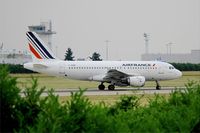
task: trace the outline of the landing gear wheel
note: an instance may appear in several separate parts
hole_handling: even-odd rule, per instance
[[[162,88],[160,86],[156,86],[156,90],[160,90]]]
[[[156,90],[160,90],[161,88],[161,86],[160,86],[158,81],[156,81]]]
[[[114,90],[115,88],[115,86],[113,85],[109,85],[108,88],[108,90]]]
[[[98,86],[99,90],[104,90],[105,88],[106,87],[102,84],[101,84]]]

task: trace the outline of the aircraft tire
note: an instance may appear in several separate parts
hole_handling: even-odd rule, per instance
[[[104,90],[105,88],[106,87],[102,84],[101,83],[98,87],[99,90]]]
[[[156,86],[156,90],[160,90],[162,88],[160,86]]]
[[[109,85],[108,88],[108,90],[114,90],[115,88],[115,86],[113,85]]]
[[[160,86],[158,81],[156,79],[156,90],[160,90],[161,88],[161,86]]]

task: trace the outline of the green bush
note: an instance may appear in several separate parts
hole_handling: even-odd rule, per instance
[[[1,99],[0,97],[1,107],[1,125],[1,132],[8,132],[19,131],[19,130],[23,131],[27,131],[27,127],[34,124],[36,118],[41,109],[41,105],[42,101],[44,103],[43,99],[40,98],[41,93],[44,91],[44,88],[40,89],[37,88],[37,80],[33,79],[32,87],[31,88],[27,88],[24,92],[25,97],[21,97],[20,90],[17,86],[16,78],[9,76],[8,69],[7,67],[1,66],[0,67],[0,93]]]
[[[7,71],[7,68],[5,67],[0,66],[0,97],[1,95],[0,102],[0,127],[1,131],[0,132],[12,132],[14,128],[15,129],[19,127],[19,126],[17,118],[17,113],[16,106],[18,105],[18,101],[20,101],[20,97],[19,95],[20,89],[16,86],[17,82],[16,83],[16,78],[10,77]]]
[[[174,67],[181,71],[200,71],[200,64],[184,63],[171,63]]]
[[[120,101],[115,103],[113,106],[107,106],[103,103],[92,105],[88,98],[83,96],[85,89],[71,94],[71,99],[62,103],[59,102],[59,97],[54,94],[52,89],[47,92],[47,96],[43,97],[42,95],[45,89],[46,88],[38,88],[36,79],[32,78],[32,87],[27,87],[22,94],[16,84],[16,78],[10,77],[5,67],[0,67],[0,81],[1,103],[1,124],[0,132],[43,132],[110,132],[160,132],[200,132],[200,83],[194,82],[189,82],[184,90],[177,90],[170,94],[169,99],[155,94],[155,98],[150,100],[148,105],[144,107],[139,105],[138,101],[141,97],[131,96],[122,96]]]

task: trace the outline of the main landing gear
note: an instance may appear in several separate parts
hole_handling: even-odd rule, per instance
[[[160,90],[161,88],[161,86],[160,86],[158,81],[156,79],[156,90]]]
[[[104,90],[105,88],[105,84],[104,86],[102,82],[98,87],[100,91],[101,90]]]
[[[101,90],[105,90],[105,84],[104,86],[102,82],[98,87],[100,91]],[[108,90],[114,90],[115,88],[115,86],[111,84],[111,85],[108,86]]]
[[[115,88],[115,86],[113,85],[109,85],[108,88],[108,90],[114,90]]]

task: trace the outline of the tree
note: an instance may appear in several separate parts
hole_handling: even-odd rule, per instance
[[[68,60],[73,61],[74,59],[73,53],[71,49],[72,48],[68,48],[66,51],[65,55],[65,59],[63,60]]]
[[[93,61],[102,61],[102,59],[100,59],[100,55],[101,56],[99,53],[95,52],[94,52],[92,56],[93,57],[88,57]]]

